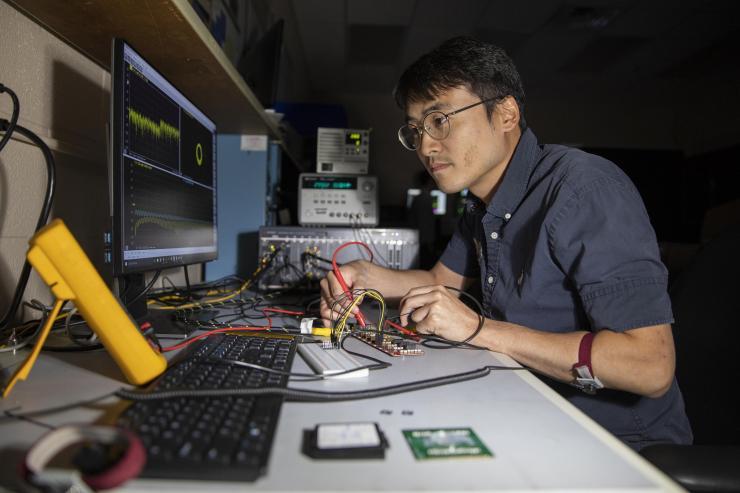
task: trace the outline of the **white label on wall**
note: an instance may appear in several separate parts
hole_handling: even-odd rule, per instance
[[[240,147],[242,151],[267,151],[268,140],[267,135],[241,135],[241,143]]]

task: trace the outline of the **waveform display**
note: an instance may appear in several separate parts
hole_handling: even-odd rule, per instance
[[[128,118],[129,122],[137,133],[142,134],[146,133],[157,140],[172,140],[179,141],[180,133],[179,128],[160,119],[158,123],[144,115],[133,108],[128,107]]]
[[[179,234],[183,232],[187,234],[195,230],[206,228],[210,234],[212,223],[209,221],[200,221],[192,220],[188,218],[176,217],[165,214],[159,214],[154,212],[135,209],[132,214],[137,217],[133,221],[133,232],[134,236],[138,235],[139,229],[148,226],[153,226],[170,232],[174,234]]]
[[[145,163],[126,158],[124,173],[124,200],[127,206],[124,218],[124,234],[126,247],[131,250],[158,249],[209,246],[214,245],[214,189],[199,185]]]
[[[182,174],[198,182],[208,186],[213,186],[214,177],[213,172],[214,149],[213,138],[213,134],[186,111],[182,111],[181,118],[181,129],[182,133],[181,146],[181,170]]]
[[[125,72],[124,99],[124,147],[125,152],[140,159],[179,172],[180,136],[180,110],[178,105],[158,88],[147,80],[137,71],[129,66]]]

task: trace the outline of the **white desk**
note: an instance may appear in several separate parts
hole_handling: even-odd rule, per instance
[[[248,489],[271,491],[445,491],[474,490],[521,491],[681,491],[678,486],[527,371],[495,371],[486,377],[458,384],[381,398],[333,403],[284,403],[275,437],[267,475],[254,483],[220,483],[138,480],[127,483],[125,489],[135,491],[241,491]],[[43,353],[27,380],[18,384],[8,399],[0,403],[0,409],[14,409],[18,414],[101,396],[122,386],[125,379],[105,351],[69,354]],[[378,387],[480,368],[486,365],[517,365],[509,357],[485,351],[455,350],[426,350],[426,355],[391,359],[358,341],[348,341],[348,347],[394,363],[387,369],[373,372],[366,378],[290,384],[295,387],[341,390]],[[390,443],[384,460],[313,460],[300,453],[303,430],[324,422],[349,422],[354,421],[377,421]],[[492,452],[494,458],[415,460],[401,429],[471,427]],[[4,419],[0,423],[0,486],[16,490],[19,484],[14,478],[19,454],[46,431],[34,424]],[[53,425],[94,421],[102,415],[102,409],[116,403],[117,399],[111,398],[89,409],[80,408],[35,418]],[[307,372],[307,366],[297,353],[293,369]],[[11,363],[4,357],[2,367]]]

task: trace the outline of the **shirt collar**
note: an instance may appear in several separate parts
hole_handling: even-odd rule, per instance
[[[535,134],[528,127],[523,133],[520,139],[504,174],[502,181],[487,207],[479,198],[472,195],[471,211],[476,210],[480,211],[485,210],[492,215],[508,219],[521,202],[524,196],[531,176],[538,161],[537,157],[540,151]]]

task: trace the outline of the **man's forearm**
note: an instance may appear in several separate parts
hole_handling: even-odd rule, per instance
[[[667,391],[673,378],[674,362],[673,342],[670,336],[670,327],[656,326],[619,333],[606,330],[599,332],[593,343],[591,357],[594,374],[608,387],[648,396],[656,397]],[[500,321],[487,320],[482,333],[471,342],[509,355],[523,365],[560,381],[569,382],[573,381],[572,365],[578,360],[578,347],[585,332],[552,333],[535,330],[519,325]]]
[[[363,262],[361,268],[361,277],[363,286],[377,290],[389,301],[393,302],[398,300],[406,294],[411,288],[426,285],[430,285],[435,283],[435,277],[431,272],[424,270],[395,270],[391,269],[367,262]]]

